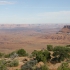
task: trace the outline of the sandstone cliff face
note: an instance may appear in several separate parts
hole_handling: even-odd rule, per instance
[[[50,43],[59,44],[70,44],[70,25],[66,25],[61,29],[60,30],[60,31],[56,33],[51,34],[43,36],[40,38],[46,39],[46,43]]]
[[[66,26],[63,27],[66,28],[70,29],[70,25],[66,25]]]
[[[61,30],[61,31],[58,32],[66,33],[70,33],[70,25],[65,25]]]

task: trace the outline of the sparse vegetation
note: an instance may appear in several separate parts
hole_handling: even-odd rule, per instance
[[[7,68],[6,61],[4,60],[0,60],[0,70],[9,70]]]
[[[5,57],[8,58],[9,58],[15,55],[16,51],[14,51],[8,54],[5,54]]]
[[[62,63],[61,66],[59,66],[57,70],[70,70],[69,64],[67,63]]]
[[[40,67],[38,67],[36,66],[37,62],[36,60],[31,60],[33,61],[30,61],[24,64],[21,68],[21,70],[49,70],[47,66],[48,65],[44,65]]]
[[[0,58],[4,57],[4,53],[0,53]]]
[[[58,64],[56,63],[62,63],[57,69],[58,70],[70,70],[70,68],[68,64],[70,63],[66,63],[70,60],[70,48],[69,47],[59,46],[55,46],[54,49],[52,45],[47,45],[47,49],[41,50],[37,50],[39,51],[35,50],[31,53],[32,55],[32,57],[31,58],[29,57],[27,55],[26,51],[24,49],[20,49],[18,50],[5,55],[6,54],[2,54],[1,52],[0,56],[3,57],[3,59],[4,60],[0,60],[0,70],[8,70],[7,67],[15,67],[19,66],[19,60],[18,60],[15,58],[27,56],[27,59],[28,58],[31,60],[29,60],[23,59],[26,61],[24,62],[23,61],[22,59],[22,63],[23,63],[25,63],[21,66],[20,70],[49,70],[48,65],[47,66],[48,62],[53,64],[54,63]],[[37,64],[39,64],[39,62],[43,62],[45,64],[42,66],[38,67]],[[7,60],[4,59],[6,56],[7,58]],[[64,63],[61,62],[63,61]],[[52,55],[51,53],[52,51]],[[18,68],[17,70],[19,70]],[[11,60],[8,60],[9,59]]]
[[[58,63],[59,62],[66,60],[70,58],[70,48],[63,47],[59,46],[56,46],[53,51],[53,55],[55,59],[56,57]]]
[[[48,70],[50,69],[46,66],[48,65],[43,65],[45,66],[41,66],[39,70]]]
[[[53,46],[51,45],[47,45],[47,49],[48,51],[52,51],[53,50]]]
[[[24,49],[20,49],[18,50],[17,50],[8,54],[5,55],[6,58],[14,58],[20,56],[18,57],[27,56],[28,55]]]
[[[39,51],[35,50],[31,53],[33,57],[37,57],[36,56],[38,52]]]
[[[19,49],[17,52],[18,56],[22,57],[23,56],[27,56],[28,55],[24,49]]]
[[[35,70],[36,67],[35,66],[37,62],[36,60],[33,60],[29,61],[22,66],[21,69],[22,70]]]
[[[70,47],[70,45],[66,45],[66,47]]]
[[[46,50],[42,51],[38,51],[36,54],[36,58],[38,62],[43,61],[44,63],[48,61],[49,59],[50,61],[51,56],[50,58],[50,53]]]
[[[8,66],[11,67],[17,67],[19,65],[19,61],[17,60],[13,60],[9,62]]]

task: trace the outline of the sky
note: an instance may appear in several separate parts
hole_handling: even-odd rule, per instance
[[[60,23],[58,24],[65,23],[69,23],[70,25],[70,0],[0,0],[0,24],[34,24],[43,23],[41,24],[46,23]]]

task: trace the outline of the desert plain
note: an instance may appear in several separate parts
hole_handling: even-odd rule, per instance
[[[46,47],[49,43],[50,44],[54,46],[59,45],[65,45],[63,46],[68,45],[70,44],[70,34],[68,33],[63,33],[65,32],[61,33],[61,30],[63,30],[63,27],[66,25],[62,24],[0,24],[0,51],[3,52],[8,53],[21,48],[25,49],[28,53],[30,53],[34,50],[44,49],[42,48],[46,49]]]

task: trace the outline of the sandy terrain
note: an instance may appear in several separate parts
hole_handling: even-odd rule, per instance
[[[24,25],[20,24],[22,25],[0,25],[0,51],[2,52],[6,52],[7,53],[20,48],[24,48],[27,52],[31,53],[33,50],[38,49],[46,48],[47,43],[48,44],[57,45],[63,45],[70,44],[70,34],[56,34],[60,29],[61,31],[61,28],[65,25],[50,25],[48,24],[49,25],[45,24],[32,25],[34,24],[30,25]]]

